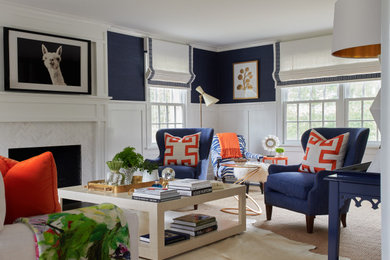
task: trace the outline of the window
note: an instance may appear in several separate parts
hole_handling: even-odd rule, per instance
[[[380,87],[380,81],[363,81],[365,82],[343,83],[339,83],[323,85],[292,87],[282,89],[282,95],[284,119],[284,125],[283,130],[285,142],[295,141],[299,141],[302,134],[308,129],[318,127],[365,127],[370,128],[370,132],[369,141],[380,141],[380,135],[369,109]]]
[[[157,131],[162,128],[181,128],[185,126],[185,107],[187,96],[187,89],[172,88],[164,87],[148,87],[149,93],[149,121],[150,131],[149,140],[149,144],[156,144],[155,136]]]

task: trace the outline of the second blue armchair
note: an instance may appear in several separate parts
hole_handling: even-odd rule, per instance
[[[155,159],[150,161],[158,163],[159,167],[159,173],[161,177],[161,172],[165,167],[169,167],[175,170],[175,177],[180,179],[184,178],[207,179],[208,160],[212,138],[214,133],[214,129],[210,128],[174,128],[172,129],[161,129],[157,131],[156,135],[156,139],[159,150],[159,156]],[[193,134],[201,132],[199,143],[199,161],[197,166],[193,167],[182,165],[173,165],[163,166],[164,159],[165,147],[164,133],[168,133],[171,135],[179,137],[184,137],[184,136]]]

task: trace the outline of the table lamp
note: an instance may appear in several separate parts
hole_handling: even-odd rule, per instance
[[[381,0],[338,0],[335,5],[333,35],[332,54],[333,56],[345,58],[380,58],[381,50]],[[380,130],[380,89],[370,109],[379,130]],[[379,168],[379,164],[377,161],[379,158],[378,153],[370,168]]]
[[[201,94],[199,95],[200,113],[200,127],[202,127],[202,98],[207,106],[209,106],[218,102],[220,100],[216,98],[204,92],[204,91],[201,86],[198,86],[196,89],[197,92]]]

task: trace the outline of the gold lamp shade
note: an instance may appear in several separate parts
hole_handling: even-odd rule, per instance
[[[381,53],[381,0],[338,0],[335,5],[332,52],[332,55],[345,58],[377,58]]]

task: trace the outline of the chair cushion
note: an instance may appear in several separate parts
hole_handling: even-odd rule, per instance
[[[191,179],[197,178],[196,173],[197,175],[197,168],[193,167],[177,165],[168,166],[171,168],[175,171],[175,178],[183,179],[184,178],[193,178]],[[164,166],[160,166],[159,169],[159,174],[161,177],[161,171],[165,168]]]
[[[4,227],[5,215],[6,211],[5,196],[4,184],[2,174],[0,174],[0,232]]]
[[[313,129],[310,133],[304,157],[301,165],[299,169],[300,172],[305,172],[316,173],[323,170],[333,170],[342,167],[344,162],[344,159],[347,149],[349,134],[349,132],[343,134],[330,139],[326,139],[319,133]]]
[[[16,218],[25,217],[50,213],[59,212],[61,209],[58,199],[57,188],[57,172],[55,162],[52,153],[48,152],[42,154],[21,162],[19,162],[9,169],[4,178],[5,193],[6,201],[6,215],[5,224],[11,224]]]
[[[199,133],[183,136],[182,138],[180,137],[173,136],[168,133],[164,134],[165,145],[164,160],[164,165],[183,165],[187,166],[196,167],[199,161],[199,141],[201,133]]]
[[[266,183],[267,188],[271,189],[278,192],[286,195],[287,196],[305,200],[307,199],[308,192],[311,190],[314,184],[315,175],[306,173],[298,172],[282,172],[269,175]]]

